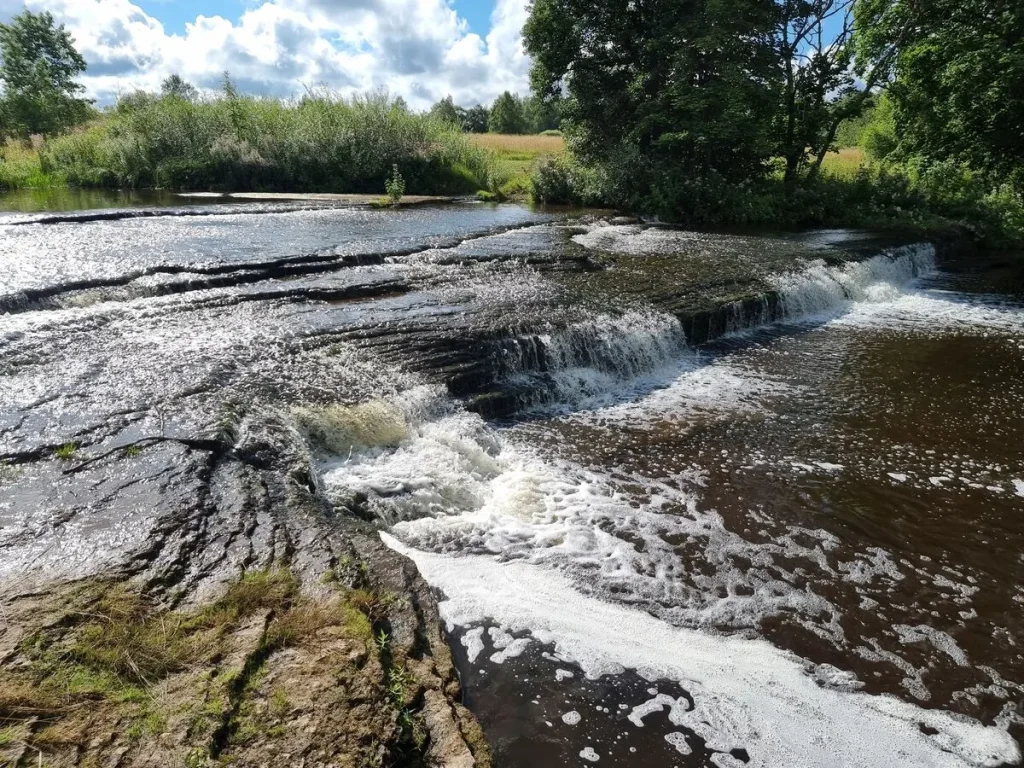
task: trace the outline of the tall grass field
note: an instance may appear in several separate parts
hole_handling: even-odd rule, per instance
[[[303,191],[381,193],[394,165],[398,167],[409,194],[469,194],[489,187],[493,174],[494,154],[470,141],[459,129],[425,115],[413,114],[383,93],[346,99],[328,94],[313,94],[293,103],[231,94],[194,103],[176,96],[158,97],[141,94],[123,98],[115,108],[90,124],[30,146],[7,144],[0,154],[0,185],[9,188],[66,184],[97,187],[296,192]]]

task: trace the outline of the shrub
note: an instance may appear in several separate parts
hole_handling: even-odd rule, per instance
[[[398,168],[397,163],[393,167],[392,175],[386,182],[385,187],[387,196],[393,205],[397,205],[401,200],[405,193],[405,181]]]

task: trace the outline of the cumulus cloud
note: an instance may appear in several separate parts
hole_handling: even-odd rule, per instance
[[[529,62],[522,48],[521,30],[527,15],[526,0],[496,0],[490,32],[483,38],[471,31],[446,0],[274,0],[254,2],[237,20],[201,15],[185,26],[184,34],[170,34],[159,21],[129,0],[27,0],[31,10],[48,10],[71,31],[90,68],[82,80],[90,95],[104,104],[135,88],[155,91],[164,78],[174,72],[204,88],[216,87],[226,70],[244,91],[281,96],[300,94],[305,87],[324,85],[348,94],[383,87],[404,98],[414,107],[423,108],[450,93],[461,104],[488,103],[504,90],[527,91]],[[0,0],[0,19],[17,10],[23,3]]]

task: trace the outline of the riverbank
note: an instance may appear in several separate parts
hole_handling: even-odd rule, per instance
[[[472,194],[491,185],[492,166],[490,153],[473,145],[456,127],[425,115],[411,113],[402,103],[382,93],[346,98],[314,93],[294,103],[246,96],[231,91],[217,98],[201,101],[137,93],[124,97],[110,110],[64,134],[34,138],[28,143],[9,142],[0,149],[0,188],[61,186],[255,192],[315,192],[383,194],[396,166],[410,195]]]

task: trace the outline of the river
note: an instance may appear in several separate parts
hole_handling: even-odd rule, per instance
[[[0,221],[0,578],[20,589],[112,571],[138,578],[160,593],[201,597],[216,590],[231,570],[289,556],[315,572],[316,540],[288,515],[288,493],[211,465],[204,450],[217,439],[274,473],[278,455],[310,468],[300,479],[332,514],[371,521],[389,546],[411,558],[438,596],[470,710],[479,718],[500,766],[990,766],[1020,763],[1024,711],[1024,257],[970,252],[958,242],[845,231],[763,235],[694,233],[580,212],[469,204],[389,210],[285,202],[182,205],[171,198],[53,215],[22,204]],[[51,455],[69,444],[88,464],[71,474]]]

